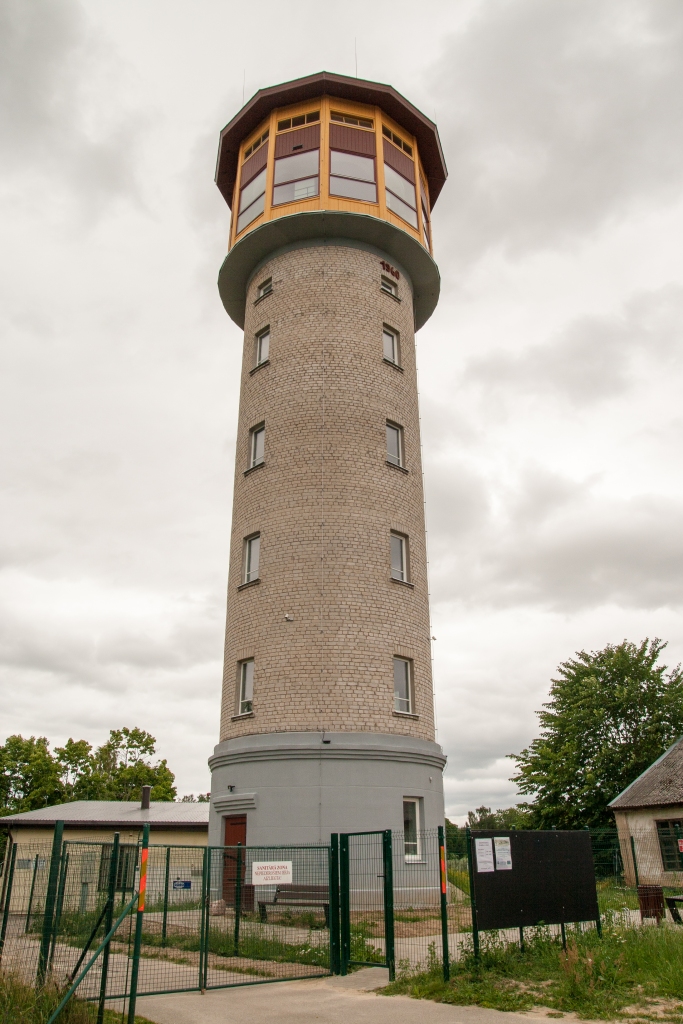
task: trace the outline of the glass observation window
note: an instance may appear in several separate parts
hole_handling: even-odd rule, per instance
[[[278,121],[277,130],[279,132],[288,130],[291,128],[302,126],[307,123],[319,122],[320,114],[319,110],[289,118],[283,119]]]
[[[237,225],[237,233],[241,232],[245,227],[264,211],[266,180],[266,167],[246,185],[241,189]]]
[[[406,713],[410,714],[412,711],[411,690],[410,663],[407,659],[396,657],[393,660],[394,678],[394,710],[400,713]]]
[[[346,197],[363,201],[377,202],[377,193],[375,181],[375,162],[374,158],[357,155],[331,149],[330,158],[330,194],[335,196]]]
[[[384,166],[385,178],[387,207],[414,227],[418,226],[416,206],[415,188],[413,184],[397,172],[385,162]]]
[[[239,714],[251,714],[253,709],[254,660],[249,660],[241,663],[240,668],[239,707]]]
[[[273,205],[278,205],[318,195],[319,189],[318,167],[319,163],[319,150],[315,149],[276,159],[274,173]]]
[[[337,111],[331,111],[330,116],[332,121],[348,124],[367,129],[373,129],[373,123],[372,119],[365,118],[351,115],[347,115]]]

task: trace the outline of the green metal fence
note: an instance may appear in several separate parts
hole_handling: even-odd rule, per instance
[[[37,986],[50,979],[67,988],[79,978],[78,996],[100,1003],[145,994],[203,990],[344,973],[362,965],[387,967],[390,975],[439,970],[447,979],[451,964],[472,950],[472,914],[467,857],[448,854],[441,829],[408,834],[386,831],[332,835],[330,845],[209,847],[150,845],[146,856],[139,844],[65,841],[58,826],[52,844],[13,844],[3,866],[0,913],[0,963]],[[601,917],[626,928],[675,920],[665,902],[683,891],[683,829],[671,821],[653,829],[621,837],[614,829],[590,832]],[[143,875],[146,885],[144,913],[136,913]],[[496,937],[513,943],[520,940],[515,928]]]

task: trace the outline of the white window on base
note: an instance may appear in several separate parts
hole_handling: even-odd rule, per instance
[[[387,456],[387,461],[393,465],[403,468],[403,429],[397,424],[387,421],[386,426]]]
[[[404,797],[403,803],[404,837],[404,853],[406,861],[421,859],[421,834],[421,815],[420,798]]]
[[[392,532],[390,536],[391,560],[391,575],[392,579],[404,582],[408,582],[408,539],[403,535]]]
[[[243,576],[243,583],[249,583],[259,578],[260,544],[260,534],[256,534],[246,538],[244,543]]]
[[[397,366],[400,365],[399,336],[396,332],[384,326],[382,335],[383,347],[383,358]]]
[[[394,710],[400,713],[411,714],[413,709],[412,692],[412,665],[410,660],[399,657],[394,657],[393,661],[394,681]]]
[[[260,366],[269,359],[270,328],[268,326],[256,335],[256,356],[255,365]]]
[[[254,660],[250,659],[240,663],[239,668],[239,687],[238,714],[251,714],[253,709]]]
[[[261,424],[251,429],[250,435],[250,451],[249,468],[252,468],[263,463],[264,459],[265,433],[265,425]]]

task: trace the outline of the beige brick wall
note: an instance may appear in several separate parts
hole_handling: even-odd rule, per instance
[[[434,731],[424,517],[411,285],[401,276],[398,302],[380,291],[380,256],[358,248],[319,244],[280,253],[266,263],[250,284],[247,306],[237,448],[227,612],[221,740],[254,733],[319,730],[394,733],[434,740]],[[414,659],[415,718],[393,713],[393,655]],[[390,580],[390,530],[409,535],[412,588]],[[250,656],[255,659],[253,716],[237,718],[237,662]],[[240,591],[244,536],[261,532],[260,582]],[[406,474],[386,463],[386,419],[404,426]],[[246,475],[250,428],[264,420],[266,425],[265,464]],[[402,372],[382,361],[382,323],[400,331]],[[270,324],[270,363],[254,371],[254,334]],[[257,285],[272,275],[273,293],[255,304]]]

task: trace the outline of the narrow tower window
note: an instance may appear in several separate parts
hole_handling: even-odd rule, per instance
[[[265,430],[265,425],[261,424],[252,429],[250,433],[250,456],[249,467],[252,468],[264,462]]]
[[[397,333],[385,327],[382,334],[383,344],[383,358],[395,365],[400,365],[399,340]]]
[[[255,534],[245,539],[244,546],[243,569],[243,583],[249,583],[259,578],[260,544],[260,534]]]
[[[398,288],[395,282],[388,278],[382,275],[380,285],[382,291],[398,299]]]
[[[242,715],[252,713],[253,707],[254,659],[242,661],[239,665],[238,688],[238,714]]]
[[[403,582],[408,582],[408,539],[403,535],[391,532],[391,578]]]
[[[257,300],[262,298],[269,294],[273,291],[272,282],[272,278],[268,278],[259,285],[257,289]]]
[[[396,466],[403,467],[403,431],[401,427],[394,423],[387,421],[386,426],[387,454],[387,461]]]
[[[398,657],[394,657],[393,661],[394,675],[394,710],[400,713],[411,714],[413,705],[412,698],[412,683],[411,662],[407,659]]]
[[[269,357],[270,327],[266,327],[256,335],[256,340],[255,365],[259,366],[268,361]]]
[[[420,847],[420,802],[419,798],[404,797],[403,803],[404,835],[404,855],[406,860],[415,860],[419,859],[421,854]]]

